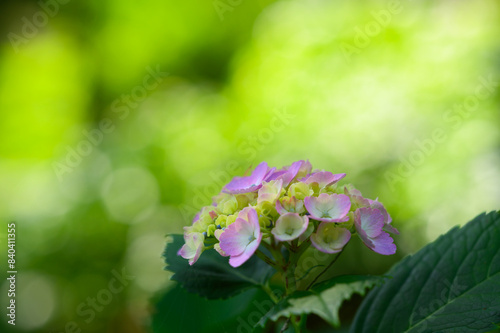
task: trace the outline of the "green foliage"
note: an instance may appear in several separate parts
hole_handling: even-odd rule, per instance
[[[355,293],[364,295],[366,291],[382,281],[385,278],[373,276],[340,276],[321,283],[317,285],[309,291],[298,291],[280,301],[260,320],[259,325],[264,326],[268,319],[275,321],[281,317],[289,317],[292,315],[297,315],[314,313],[321,317],[333,326],[340,327],[339,314],[339,310],[344,300],[348,300]]]
[[[166,269],[170,271],[174,272],[172,279],[179,282],[187,291],[198,294],[208,299],[230,298],[249,288],[256,287],[263,285],[273,273],[275,270],[255,256],[238,268],[231,267],[228,263],[228,259],[221,256],[214,250],[208,250],[203,253],[198,261],[192,266],[188,265],[188,261],[177,255],[177,251],[183,246],[184,240],[182,235],[172,235],[173,241],[167,245],[164,255],[167,264]]]
[[[211,333],[254,332],[261,332],[263,329],[253,329],[252,327],[264,313],[268,310],[272,303],[264,292],[256,290],[248,290],[228,300],[208,300],[197,295],[187,292],[178,285],[166,293],[157,304],[155,313],[152,319],[152,333],[188,332]]]
[[[276,166],[307,157],[318,169],[343,170],[366,196],[380,196],[402,234],[395,242],[402,245],[397,255],[412,253],[468,216],[498,208],[500,124],[499,87],[491,88],[492,94],[473,105],[474,93],[484,77],[499,81],[500,1],[404,1],[401,13],[390,17],[390,22],[347,60],[340,45],[362,43],[366,28],[371,28],[390,2],[373,1],[241,1],[221,1],[233,7],[220,18],[211,1],[13,1],[2,2],[0,25],[3,39],[0,54],[0,220],[19,221],[18,258],[27,279],[19,279],[18,309],[20,332],[63,332],[66,324],[76,321],[84,332],[148,332],[149,326],[147,300],[162,289],[174,287],[175,281],[165,282],[165,273],[158,269],[159,256],[164,247],[166,233],[181,233],[199,209],[233,177],[264,160]],[[123,267],[137,278],[88,324],[75,312],[79,304],[108,285],[112,270]],[[375,255],[362,245],[351,247],[338,263],[341,274],[371,274],[384,272],[400,258]],[[153,90],[143,85],[155,86],[147,68],[171,73]],[[33,280],[49,279],[53,288],[28,292]],[[16,52],[7,35],[18,34],[24,41]],[[110,118],[114,131],[103,133],[99,124]],[[433,132],[444,130],[444,140],[433,141]],[[60,5],[56,15],[48,15],[44,8]],[[1,320],[0,332],[10,332],[11,326]],[[70,170],[59,175],[55,165],[63,165]],[[6,240],[7,228],[1,228],[0,240]]]
[[[377,332],[485,332],[495,328],[495,323],[500,322],[500,212],[492,212],[488,214],[481,214],[463,227],[453,229],[412,256],[408,257],[394,267],[389,273],[393,278],[385,284],[373,290],[367,298],[358,312],[351,333]]]

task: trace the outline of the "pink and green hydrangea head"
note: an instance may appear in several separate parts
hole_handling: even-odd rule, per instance
[[[392,219],[383,204],[379,201],[363,197],[362,193],[351,184],[343,184],[346,174],[313,169],[310,162],[301,160],[281,168],[271,167],[265,162],[260,163],[246,176],[233,178],[213,199],[212,205],[203,207],[194,219],[192,225],[185,227],[185,244],[179,251],[179,255],[188,260],[192,266],[204,251],[215,251],[222,256],[229,257],[229,264],[234,267],[242,265],[258,251],[260,245],[273,246],[298,246],[309,241],[318,250],[327,253],[337,253],[343,250],[353,235],[359,236],[370,249],[384,255],[392,254],[397,250],[389,233],[398,234],[398,230],[392,226]]]

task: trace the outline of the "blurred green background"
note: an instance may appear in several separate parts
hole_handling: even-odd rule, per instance
[[[5,279],[7,222],[17,222],[17,324],[14,330],[1,320],[1,332],[151,332],[156,302],[168,291],[157,332],[195,332],[223,320],[208,302],[192,309],[163,269],[162,253],[168,233],[179,233],[231,176],[240,175],[263,160],[278,168],[300,159],[309,159],[315,168],[347,173],[346,181],[354,184],[369,198],[378,198],[387,206],[401,235],[395,237],[399,254],[389,257],[375,255],[357,241],[339,261],[339,272],[382,274],[405,254],[412,253],[456,224],[463,224],[481,212],[500,208],[500,4],[496,1],[355,1],[301,0],[141,1],[18,1],[3,1],[0,16],[0,208],[2,256],[1,305],[5,312],[8,286]],[[128,276],[119,292],[110,293],[110,282],[125,271]],[[98,297],[103,305],[90,310],[89,299]],[[231,311],[219,303],[221,317]],[[218,332],[232,332],[219,326]]]

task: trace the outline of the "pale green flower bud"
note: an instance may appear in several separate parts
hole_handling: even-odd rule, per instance
[[[226,223],[226,227],[230,225],[235,222],[236,218],[237,218],[237,214],[233,214],[235,215],[231,215],[227,216]]]
[[[217,226],[219,225],[222,228],[226,227],[226,225],[227,215],[219,215],[216,220],[215,223],[216,227]]]
[[[280,179],[278,180],[274,180],[264,184],[259,190],[258,193],[258,197],[257,201],[258,205],[259,205],[265,202],[270,203],[274,205],[274,204],[281,194],[283,181]]]
[[[217,209],[221,214],[229,215],[230,214],[234,214],[238,209],[238,201],[234,195],[229,195],[229,194],[225,196],[218,202]]]
[[[216,229],[216,226],[214,224],[210,224],[212,225],[209,225],[206,231],[207,233],[207,237],[209,237],[213,236]]]
[[[302,182],[298,182],[291,185],[290,186],[288,192],[288,196],[291,197],[295,197],[300,200],[303,200],[305,197],[310,196],[314,194],[314,192],[309,186],[309,185]]]

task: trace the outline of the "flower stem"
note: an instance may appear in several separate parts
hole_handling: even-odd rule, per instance
[[[291,245],[286,242],[283,243],[283,244],[288,251],[291,252],[292,252],[292,248]]]
[[[273,236],[272,235],[270,241],[271,245],[266,242],[261,242],[270,252],[273,256],[277,264],[285,266],[286,264],[285,260],[281,252],[281,245],[277,248],[275,245],[275,241]],[[285,270],[280,268],[278,271],[282,272]]]
[[[270,288],[268,284],[266,282],[266,284],[261,286],[262,288],[268,295],[275,304],[277,304],[280,300],[274,293]]]
[[[285,332],[288,328],[289,324],[291,320],[289,316],[289,319],[288,317],[284,324],[280,331],[280,333],[281,333]]]
[[[297,283],[295,275],[296,268],[298,263],[298,257],[297,252],[290,252],[290,254],[287,262],[285,268],[285,282],[286,294],[289,295],[295,291],[297,290]]]
[[[255,253],[259,258],[271,266],[278,271],[280,270],[280,268],[278,264],[261,251],[258,248],[257,251]]]
[[[344,251],[345,247],[344,248],[341,252],[340,251],[337,255],[328,266],[325,267],[315,278],[307,287],[306,290],[309,290],[317,281],[333,264],[337,261],[340,256]]]
[[[289,295],[295,291],[296,291],[297,287],[296,285],[295,270],[296,265],[292,263],[290,263],[285,273],[285,279],[286,295]]]
[[[309,237],[308,239],[301,244],[298,248],[297,253],[297,258],[301,258],[299,257],[308,249],[311,244],[311,241]]]

